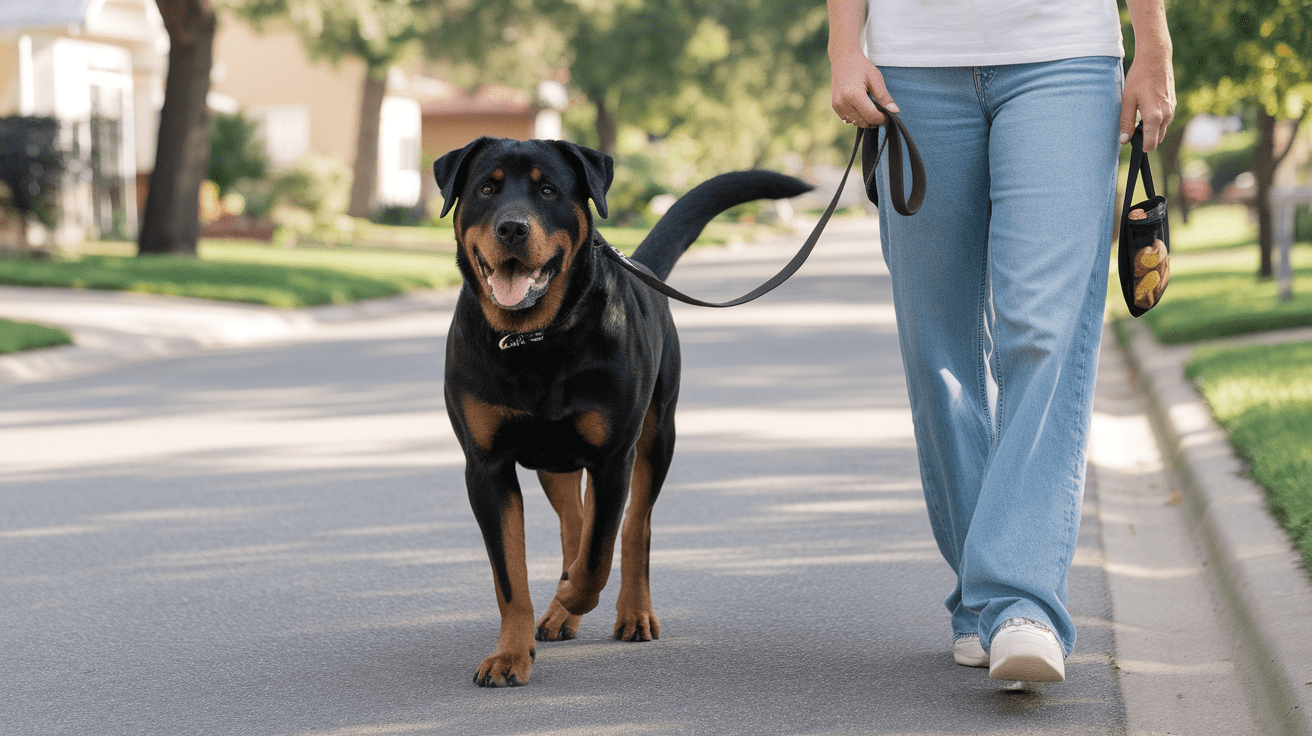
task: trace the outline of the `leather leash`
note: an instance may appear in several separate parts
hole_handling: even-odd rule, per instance
[[[778,287],[794,274],[808,258],[836,208],[863,141],[867,144],[863,158],[863,171],[868,195],[874,194],[875,165],[891,140],[893,147],[889,161],[890,199],[895,211],[905,216],[914,215],[923,201],[926,185],[923,163],[909,132],[897,116],[875,101],[876,106],[885,117],[883,142],[871,157],[872,139],[877,134],[874,128],[858,129],[851,156],[833,198],[810,235],[794,257],[773,277],[747,294],[725,302],[708,302],[683,294],[632,261],[612,245],[601,240],[602,252],[651,288],[673,299],[695,306],[718,308],[732,307],[754,300]],[[912,175],[912,190],[909,201],[904,195],[902,151],[903,141]]]

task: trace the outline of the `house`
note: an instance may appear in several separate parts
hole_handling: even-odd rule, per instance
[[[258,31],[232,14],[222,14],[215,43],[210,106],[242,114],[259,124],[268,156],[275,169],[291,168],[309,152],[331,155],[350,167],[354,161],[365,67],[362,61],[348,57],[336,62],[311,58],[294,30],[275,26]],[[378,203],[385,206],[415,206],[420,200],[420,102],[405,83],[405,75],[394,72],[389,75],[388,93],[381,110],[379,152]]]
[[[33,227],[34,243],[76,242],[105,236],[134,238],[155,154],[169,43],[155,0],[0,0],[0,115],[52,115],[63,122],[67,146],[74,156],[60,199],[61,222],[52,234]],[[231,112],[239,111],[258,122],[274,168],[290,168],[311,152],[331,155],[350,168],[354,161],[364,65],[348,57],[336,62],[310,58],[296,33],[286,28],[256,29],[229,13],[222,13],[215,42],[210,108]],[[392,69],[380,121],[378,204],[407,207],[425,203],[435,193],[430,170],[434,158],[481,135],[522,138],[559,136],[563,88],[536,95],[492,86],[473,94],[422,74]]]
[[[52,116],[63,122],[63,132],[72,160],[60,200],[61,220],[54,233],[34,232],[35,242],[72,242],[109,235],[134,238],[137,226],[136,172],[153,170],[157,124],[167,60],[168,38],[154,0],[0,0],[0,115]]]
[[[237,17],[223,15],[216,42],[211,104],[238,110],[261,125],[267,152],[276,168],[291,166],[309,151],[330,154],[350,166],[354,161],[364,67],[360,60],[346,57],[336,62],[309,57],[295,31],[274,26],[257,31]],[[482,135],[519,138],[560,137],[560,111],[568,102],[562,86],[547,83],[535,95],[506,87],[487,86],[472,94],[453,84],[423,75],[417,68],[392,68],[380,120],[378,199],[380,205],[408,207],[427,203],[437,192],[431,176],[432,162],[439,156]]]
[[[422,149],[425,166],[422,194],[425,204],[438,195],[437,186],[431,175],[432,162],[449,151],[460,148],[481,136],[521,139],[559,139],[562,134],[561,110],[568,106],[568,95],[563,86],[552,82],[540,84],[536,96],[522,90],[489,84],[471,93],[449,83],[427,80],[425,101],[422,106]]]

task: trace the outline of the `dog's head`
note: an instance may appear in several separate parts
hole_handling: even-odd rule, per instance
[[[567,142],[481,138],[462,148],[445,154],[434,163],[434,174],[445,201],[442,217],[454,207],[454,227],[458,245],[457,261],[467,282],[475,290],[489,323],[500,332],[521,332],[542,329],[550,323],[562,304],[574,261],[589,238],[593,221],[587,200],[592,199],[601,218],[607,216],[605,197],[613,176],[613,161],[608,155]]]

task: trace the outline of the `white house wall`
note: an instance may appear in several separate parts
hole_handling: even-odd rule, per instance
[[[59,37],[45,37],[33,34],[31,38],[31,89],[23,91],[22,98],[30,101],[30,108],[24,114],[55,117],[63,123],[67,146],[80,152],[80,157],[71,161],[61,202],[62,218],[55,240],[61,242],[77,241],[87,237],[96,237],[109,228],[111,220],[96,221],[89,157],[92,151],[90,125],[93,109],[93,88],[97,90],[102,109],[94,111],[118,121],[121,127],[116,158],[118,170],[102,172],[107,176],[117,176],[123,189],[118,206],[122,220],[118,224],[128,236],[136,232],[135,182],[137,159],[134,120],[137,106],[133,92],[133,67],[131,54],[121,47]]]
[[[413,99],[393,96],[385,98],[380,117],[378,202],[385,206],[412,207],[419,202],[421,185],[420,172],[422,115],[419,103]]]

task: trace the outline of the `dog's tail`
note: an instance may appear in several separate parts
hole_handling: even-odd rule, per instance
[[[793,197],[809,191],[812,187],[799,179],[765,170],[749,170],[718,175],[702,183],[679,199],[657,223],[630,258],[647,267],[662,280],[668,277],[678,259],[714,217],[734,206],[758,199],[777,199]]]

